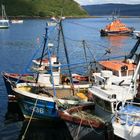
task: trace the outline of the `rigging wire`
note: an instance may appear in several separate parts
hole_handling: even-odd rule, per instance
[[[66,20],[68,21],[65,22],[69,23],[81,26],[81,27],[88,28],[93,30],[97,30],[97,28],[95,28],[85,25],[81,24],[71,21]]]

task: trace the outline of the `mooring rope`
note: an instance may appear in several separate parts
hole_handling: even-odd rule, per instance
[[[39,95],[38,95],[35,102],[31,115],[25,130],[23,135],[22,136],[21,140],[24,140],[27,132],[32,119],[35,109],[35,107],[36,107]]]
[[[78,136],[80,132],[82,121],[82,117],[80,123],[80,124],[78,128],[76,138],[75,136],[76,140],[78,140]]]

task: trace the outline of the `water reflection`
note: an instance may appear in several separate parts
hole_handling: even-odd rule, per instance
[[[17,139],[22,140],[20,139],[24,138],[24,140],[72,140],[72,138],[67,127],[64,122],[59,120],[59,121],[52,120],[42,121],[32,120],[28,128],[26,134],[25,132],[29,120],[25,120],[23,116],[19,106],[17,102],[9,102],[8,105],[8,110],[5,117],[5,125],[3,131],[1,128],[0,133],[1,138],[6,139],[19,140]]]
[[[27,133],[24,135],[27,125],[28,121],[24,121],[23,124],[22,130],[20,135],[19,138],[20,139],[24,138],[24,140],[72,140],[72,137],[71,137],[69,132],[64,122],[61,121],[57,122],[49,121],[50,120],[46,121],[32,121],[30,125],[29,126]]]
[[[123,47],[124,46],[126,42],[124,41],[127,41],[129,37],[130,36],[108,36],[107,39],[109,42],[110,46],[115,47]]]

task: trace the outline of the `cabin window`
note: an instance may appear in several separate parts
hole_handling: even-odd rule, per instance
[[[111,111],[112,110],[111,107],[111,103],[107,101],[104,101],[105,108],[107,111]]]
[[[117,71],[113,71],[113,75],[119,76],[119,72]]]
[[[102,106],[102,109],[107,111],[112,112],[111,105],[111,103],[107,101],[101,99],[95,96],[95,103],[99,105],[101,108]]]
[[[102,107],[104,107],[103,100],[97,97],[95,97],[95,100],[96,104],[97,104]]]
[[[127,76],[127,71],[121,71],[121,76]]]
[[[129,74],[130,76],[134,74],[134,71],[133,70],[129,70],[128,72],[128,76]]]
[[[122,107],[122,103],[121,101],[118,105],[117,103],[117,109],[116,106],[116,102],[113,103],[113,106],[114,110],[113,108],[114,112],[116,108],[116,110],[119,110],[120,108],[121,105]]]

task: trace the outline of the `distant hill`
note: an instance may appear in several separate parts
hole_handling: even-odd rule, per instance
[[[103,4],[99,5],[87,5],[82,7],[87,11],[89,15],[94,16],[102,16],[111,15],[111,14],[114,10],[119,11],[120,11],[119,14],[120,12],[120,16],[140,16],[140,4],[135,5],[123,4]]]
[[[77,3],[73,0],[0,0],[0,4],[1,3],[5,5],[6,12],[8,16],[27,16],[31,17],[38,16],[42,17],[51,16],[60,16],[62,12],[63,16],[83,16],[87,15],[87,12]],[[0,12],[1,10],[1,5],[0,7]]]

